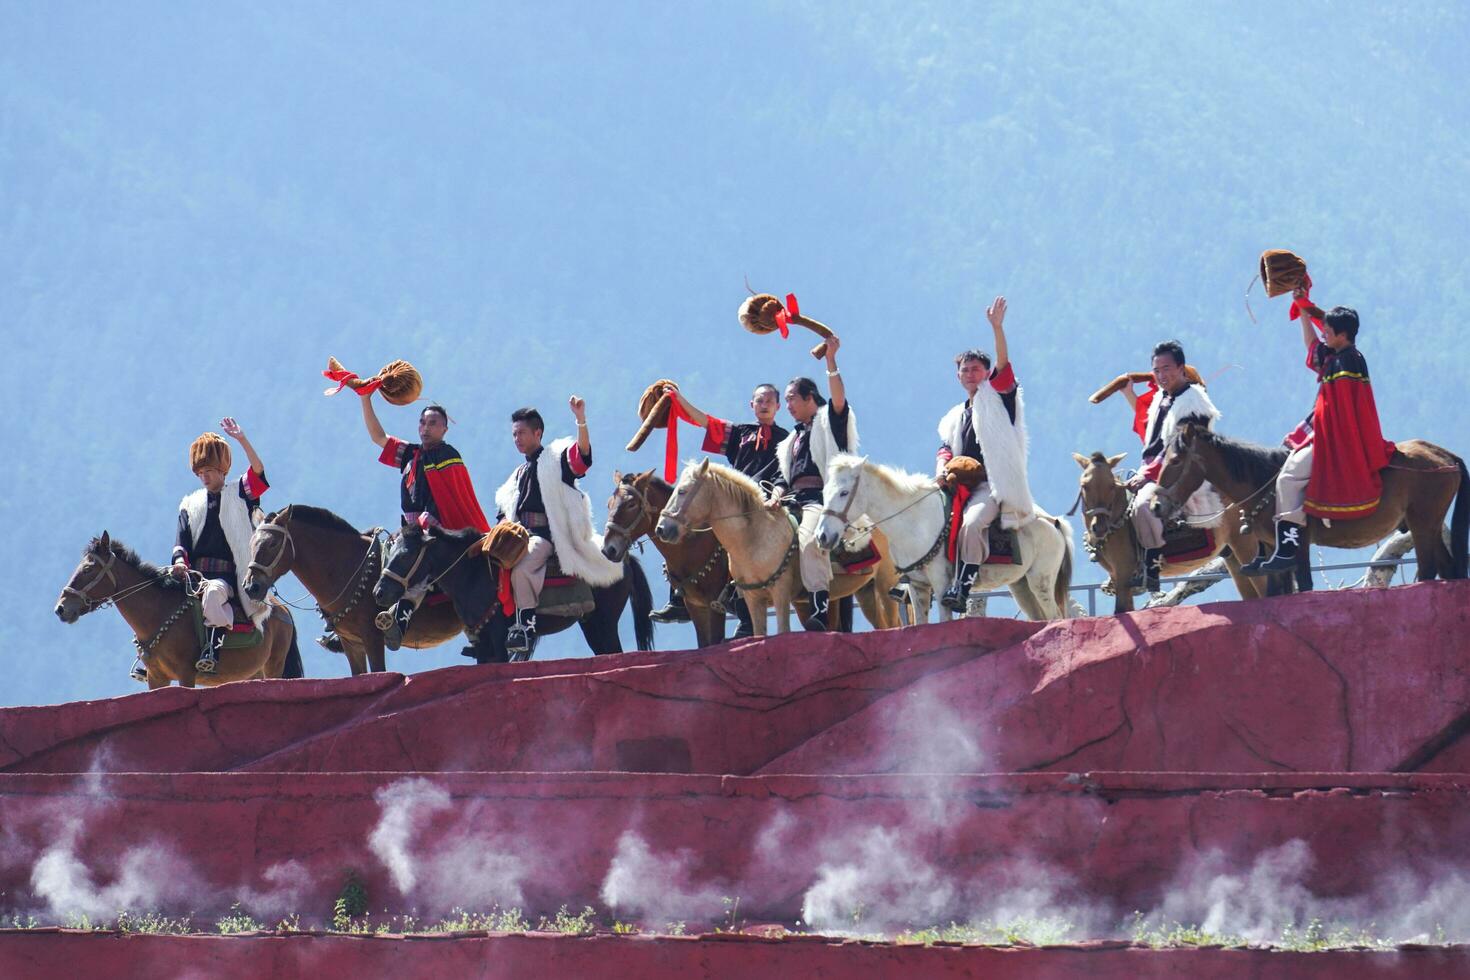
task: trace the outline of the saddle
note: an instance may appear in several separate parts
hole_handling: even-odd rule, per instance
[[[1171,523],[1165,526],[1163,555],[1165,563],[1183,563],[1207,557],[1215,552],[1214,530],[1181,523]]]
[[[234,618],[232,626],[224,634],[221,646],[223,650],[239,649],[253,647],[264,639],[263,631],[257,628],[244,612],[237,597],[232,596],[229,605]],[[191,597],[189,601],[189,612],[194,629],[198,647],[202,649],[207,641],[207,628],[204,622],[202,611],[202,603],[198,597]]]
[[[1019,559],[1019,548],[1016,530],[1002,528],[998,520],[988,527],[988,555],[984,564],[989,565],[1006,565],[1015,564]]]
[[[837,574],[852,575],[871,574],[873,569],[881,560],[881,555],[874,540],[869,536],[862,545],[851,547],[844,541],[831,553],[831,559],[834,570]]]
[[[544,584],[536,610],[538,615],[552,616],[579,619],[591,612],[595,607],[595,600],[591,588],[586,582],[564,573],[557,558],[554,554],[547,564]]]

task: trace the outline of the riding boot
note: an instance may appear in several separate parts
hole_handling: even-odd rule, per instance
[[[316,642],[322,647],[330,652],[341,653],[345,652],[342,642],[340,638],[334,629],[329,629],[320,636],[316,638]]]
[[[753,636],[753,622],[751,612],[743,596],[738,594],[726,608],[732,608],[738,618],[739,624],[732,638],[739,639]]]
[[[537,643],[535,610],[518,609],[515,618],[507,633],[506,640],[506,649],[511,662],[522,662],[530,659]]]
[[[200,656],[195,665],[196,673],[214,675],[217,671],[218,653],[223,643],[225,630],[220,627],[208,627],[206,633],[206,641]]]
[[[379,629],[383,631],[384,645],[387,650],[395,651],[401,648],[404,635],[418,606],[404,597],[383,613],[379,613],[375,621]]]
[[[1163,548],[1150,548],[1145,550],[1142,565],[1144,579],[1143,588],[1150,595],[1161,592],[1161,572],[1163,553]]]
[[[738,608],[744,601],[743,595],[732,580],[727,583],[710,607],[712,611],[726,616],[733,615],[739,616]]]
[[[146,666],[141,656],[136,658],[133,666],[130,672],[130,677],[135,680],[141,682],[146,683],[148,679],[148,675]]]
[[[979,572],[979,566],[975,564],[966,562],[961,564],[958,573],[940,600],[942,607],[956,613],[963,614],[966,610],[967,599],[973,583]]]
[[[668,603],[663,607],[650,613],[649,617],[652,621],[663,624],[686,623],[692,621],[682,594],[682,592],[671,584]]]
[[[1274,555],[1267,559],[1257,558],[1241,569],[1243,574],[1255,576],[1265,575],[1295,569],[1301,545],[1301,537],[1304,529],[1302,525],[1290,521],[1278,519],[1275,526],[1276,532],[1276,543]]]
[[[827,631],[827,617],[830,601],[829,591],[825,590],[818,590],[807,593],[810,604],[810,612],[802,624],[807,631]]]

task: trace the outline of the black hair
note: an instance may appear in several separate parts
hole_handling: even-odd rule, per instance
[[[761,383],[755,386],[753,394],[757,395],[764,389],[769,389],[779,400],[780,396],[780,392],[774,384],[766,382],[767,383]]]
[[[1187,364],[1183,346],[1176,340],[1168,340],[1159,343],[1153,348],[1152,356],[1155,357],[1166,354],[1170,356],[1177,367],[1183,367]]]
[[[511,423],[523,422],[536,431],[545,431],[544,421],[541,415],[536,409],[529,407],[524,407],[514,411],[511,415]]]
[[[431,404],[424,407],[421,411],[421,419],[423,414],[431,412],[439,414],[447,427],[449,423],[449,417],[445,408],[438,404]]]
[[[826,399],[821,393],[815,381],[806,377],[797,377],[788,382],[788,387],[795,387],[798,396],[804,398],[813,398],[819,407],[826,405]]]
[[[1343,306],[1336,306],[1325,314],[1322,322],[1335,333],[1345,335],[1351,343],[1355,343],[1356,337],[1359,327],[1359,318],[1357,313],[1354,309]]]
[[[955,356],[955,364],[957,369],[963,366],[966,361],[975,360],[980,362],[989,370],[992,366],[992,362],[990,356],[986,353],[977,349],[968,349],[961,352]]]

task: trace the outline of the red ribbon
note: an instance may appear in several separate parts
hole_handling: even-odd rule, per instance
[[[1289,319],[1293,321],[1299,319],[1302,314],[1307,312],[1307,308],[1311,305],[1310,294],[1312,283],[1310,276],[1304,274],[1304,288],[1302,297],[1293,297],[1289,313]],[[1319,328],[1323,326],[1321,319],[1308,313],[1307,314],[1312,323]]]
[[[956,484],[954,488],[954,497],[952,503],[950,526],[946,556],[951,562],[955,561],[957,553],[959,531],[962,523],[964,507],[971,494],[971,489],[961,484]]]
[[[676,394],[671,393],[669,400],[669,414],[667,427],[664,478],[666,482],[672,484],[676,482],[678,466],[678,443],[677,428],[679,420],[693,422],[683,410]]]
[[[359,379],[357,373],[345,370],[323,370],[322,375],[329,380],[338,382],[337,387],[326,389],[323,394],[330,396],[337,394],[351,381]],[[381,379],[373,378],[354,390],[361,396],[366,397],[379,388],[382,383]]]
[[[780,333],[784,340],[789,337],[789,321],[800,316],[799,306],[795,294],[787,293],[785,307],[781,309],[774,316]]]
[[[503,613],[508,617],[514,615],[516,609],[509,570],[502,568],[496,568],[498,580],[497,585],[497,598],[502,608]]]

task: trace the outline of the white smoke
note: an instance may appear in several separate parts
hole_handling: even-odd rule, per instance
[[[738,897],[727,884],[712,881],[699,885],[694,884],[692,869],[697,857],[691,851],[683,849],[671,854],[655,855],[643,837],[629,831],[622,834],[600,890],[602,900],[611,909],[619,913],[642,916],[653,922],[678,920],[711,921],[718,915],[728,899]]]
[[[190,866],[162,845],[153,844],[130,848],[119,857],[111,882],[102,886],[78,855],[77,848],[82,831],[82,821],[73,819],[65,821],[60,835],[39,857],[32,868],[31,883],[36,897],[45,903],[46,910],[59,921],[81,914],[93,919],[106,919],[121,910],[157,909],[188,904],[189,897],[203,891],[203,884]]]
[[[520,906],[524,901],[522,885],[532,870],[517,849],[473,827],[473,814],[466,814],[450,826],[433,834],[428,832],[437,815],[451,808],[450,796],[443,788],[424,778],[402,779],[375,792],[375,799],[383,810],[367,841],[372,852],[385,865],[396,889],[405,896],[422,902],[427,911],[444,911],[456,906],[476,908]]]
[[[940,697],[929,684],[918,684],[893,696],[900,699],[893,730],[904,734],[901,745],[891,743],[888,757],[882,767],[884,771],[914,773],[976,773],[986,771],[988,756],[982,746],[982,717],[962,717],[956,709]]]

